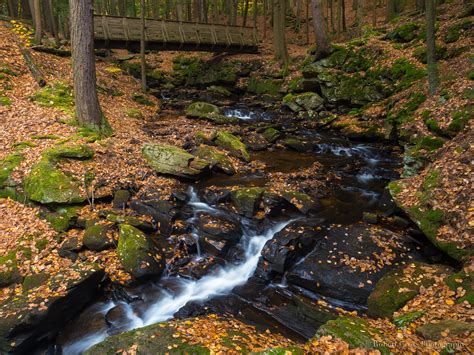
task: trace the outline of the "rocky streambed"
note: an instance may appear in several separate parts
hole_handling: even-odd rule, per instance
[[[186,189],[175,191],[170,198],[152,192],[129,201],[127,196],[124,203],[138,214],[153,217],[150,225],[122,221],[119,234],[123,240],[148,240],[153,249],[138,266],[132,259],[128,270],[138,281],[126,287],[104,282],[93,301],[76,317],[57,329],[52,341],[40,331],[27,338],[23,349],[40,352],[46,350],[68,354],[99,351],[94,345],[111,336],[130,330],[173,319],[185,319],[213,314],[237,318],[260,329],[271,329],[297,342],[311,338],[322,324],[337,317],[340,310],[366,312],[369,296],[382,276],[391,271],[415,263],[443,262],[443,257],[396,208],[386,188],[387,184],[398,177],[397,170],[400,164],[397,148],[383,143],[354,142],[323,131],[319,132],[283,125],[275,132],[288,132],[280,140],[283,144],[266,146],[264,150],[254,149],[252,158],[256,165],[249,169],[229,171],[219,158],[214,165],[218,167],[213,174],[188,183]],[[184,159],[196,159],[185,169],[180,169],[180,163],[156,166],[165,173],[187,178],[201,176],[200,160],[205,154],[198,145],[193,155],[183,156],[181,151],[172,153]],[[153,166],[156,158],[171,153],[168,149],[150,146],[143,151]],[[248,157],[231,143],[226,148],[245,162]],[[237,109],[245,122],[253,114]],[[228,143],[228,136],[218,134],[213,139]],[[145,246],[129,246],[129,250],[141,251]],[[150,257],[155,250],[161,257],[161,261]],[[255,118],[259,121],[268,120],[266,116]]]

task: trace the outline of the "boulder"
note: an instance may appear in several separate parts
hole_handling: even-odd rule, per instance
[[[77,237],[71,236],[66,239],[65,239],[61,245],[58,250],[58,255],[64,258],[68,258],[74,261],[76,260],[78,255],[77,254],[82,248],[82,243]]]
[[[245,216],[250,218],[254,216],[261,201],[264,190],[263,188],[253,187],[255,188],[245,188],[232,191],[231,195],[232,201],[238,213]]]
[[[468,337],[471,336],[474,330],[474,326],[466,322],[453,319],[443,319],[438,322],[434,322],[426,324],[420,326],[416,329],[416,333],[425,339],[434,341],[438,341],[447,335],[451,337],[457,337],[464,336]]]
[[[17,153],[13,153],[4,158],[0,160],[0,189],[5,187],[14,185],[10,178],[11,173],[14,171],[17,166],[21,163],[24,158],[23,154]]]
[[[317,111],[323,108],[324,100],[317,93],[311,92],[306,92],[299,94],[289,94],[284,97],[283,100],[284,105],[290,109],[295,112],[306,111]]]
[[[130,225],[122,224],[120,227],[120,231],[118,245],[118,256],[123,268],[135,278],[142,278],[157,277],[161,275],[165,267],[165,261],[164,257],[160,251],[152,245],[151,240],[142,232],[138,229]]]
[[[396,311],[402,307],[410,300],[418,295],[421,287],[428,287],[434,284],[440,279],[446,276],[453,271],[448,267],[440,265],[430,265],[422,263],[411,263],[406,267],[390,271],[381,278],[376,284],[374,289],[368,299],[368,314],[372,317],[389,317]]]
[[[292,190],[286,190],[282,192],[281,191],[281,195],[285,200],[298,209],[301,213],[306,214],[313,208],[314,208],[315,204],[314,200],[308,195],[304,193]]]
[[[44,159],[33,166],[30,173],[23,182],[23,186],[26,194],[31,200],[45,204],[54,203],[62,203],[66,204],[82,202],[85,200],[85,196],[81,193],[80,182],[72,177],[67,175],[59,169],[52,163]]]
[[[333,227],[319,231],[319,236],[314,248],[303,260],[292,267],[287,273],[287,279],[290,284],[297,285],[320,295],[355,304],[365,305],[378,280],[385,274],[403,262],[414,261],[421,259],[410,239],[378,226],[370,226],[363,223],[359,223],[347,226]]]
[[[199,178],[204,173],[209,169],[209,163],[187,152],[180,148],[174,146],[158,144],[145,144],[142,149],[142,152],[145,158],[154,169],[159,173],[172,175],[180,177],[195,179]]]
[[[235,173],[235,169],[233,165],[231,160],[227,156],[227,155],[221,152],[216,148],[205,145],[201,145],[193,151],[193,154],[203,160],[208,162],[210,164],[210,168],[213,170],[221,171],[227,174],[232,175]]]
[[[308,152],[312,151],[314,147],[312,142],[309,141],[303,138],[297,137],[289,137],[287,138],[286,138],[282,141],[283,145],[293,150],[300,152]]]
[[[117,190],[114,194],[113,201],[112,203],[114,208],[119,209],[124,209],[126,206],[129,200],[131,195],[129,191],[127,190]]]
[[[194,102],[187,107],[186,112],[187,117],[205,119],[213,122],[218,124],[231,123],[235,123],[239,121],[238,118],[232,117],[227,117],[221,114],[219,108],[213,104],[202,102]]]
[[[226,131],[218,131],[215,136],[214,143],[218,146],[230,152],[234,156],[246,162],[249,162],[251,158],[244,143],[236,136]]]
[[[242,229],[238,221],[233,220],[224,216],[219,215],[219,216],[212,215],[205,213],[200,213],[197,217],[197,221],[196,228],[199,236],[207,238],[218,240],[226,240],[235,242],[239,241],[243,233]]]
[[[20,281],[22,276],[20,275],[17,263],[16,254],[14,251],[11,251],[5,255],[0,256],[0,288],[5,287]]]
[[[250,92],[257,95],[268,95],[272,97],[276,97],[280,96],[280,92],[283,84],[283,80],[279,79],[263,78],[251,77],[248,82],[247,89]]]
[[[97,251],[101,251],[114,246],[112,238],[108,234],[114,224],[110,223],[97,223],[89,226],[85,229],[83,240],[83,244],[87,249]]]
[[[274,142],[281,136],[281,132],[274,128],[270,127],[264,130],[266,131],[263,132],[263,136],[269,143],[273,143]]]
[[[90,146],[83,144],[78,144],[76,145],[59,145],[49,149],[45,152],[46,156],[51,159],[58,159],[62,158],[77,159],[81,160],[90,159],[94,156],[94,151]]]
[[[267,140],[261,135],[257,133],[253,132],[251,132],[245,136],[245,143],[248,147],[254,151],[259,151],[264,150],[267,148],[268,144]]]

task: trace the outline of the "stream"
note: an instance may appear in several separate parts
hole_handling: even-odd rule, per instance
[[[283,232],[292,235],[287,226],[320,226],[324,230],[331,230],[361,222],[364,212],[376,212],[382,216],[392,214],[394,207],[385,189],[388,182],[398,177],[396,170],[400,165],[400,161],[390,146],[379,143],[353,142],[329,133],[315,133],[302,130],[297,133],[311,141],[312,148],[305,152],[278,149],[254,153],[253,158],[266,164],[263,170],[250,173],[238,173],[232,176],[216,173],[205,179],[189,185],[184,206],[187,226],[194,241],[191,264],[200,270],[189,273],[168,269],[160,280],[137,286],[106,293],[73,321],[66,325],[56,340],[55,350],[70,355],[79,354],[111,335],[175,318],[184,318],[202,315],[207,313],[230,314],[258,327],[276,330],[297,341],[302,341],[311,336],[324,321],[305,313],[303,306],[321,298],[317,293],[303,287],[297,282],[288,282],[286,271],[269,279],[262,277],[262,253],[267,251]],[[331,176],[326,183],[327,193],[320,197],[318,208],[308,217],[295,210],[287,209],[275,216],[259,220],[236,215],[223,204],[208,198],[208,189],[212,187],[223,190],[236,185],[241,187],[270,186],[272,173],[292,174],[310,166],[314,163],[322,164],[317,176]],[[233,221],[241,232],[241,237],[230,247],[225,256],[215,257],[203,248],[198,221],[204,215]],[[328,297],[322,297],[334,307],[341,306],[350,310],[365,310],[364,304],[334,296],[329,292]],[[238,108],[226,111],[230,115],[239,115],[242,120],[267,120],[270,116]],[[291,260],[293,268],[305,262],[309,251],[318,249],[314,243]],[[413,237],[410,243],[420,250],[422,244]],[[200,268],[212,259],[211,267]],[[390,230],[394,227],[379,222]]]

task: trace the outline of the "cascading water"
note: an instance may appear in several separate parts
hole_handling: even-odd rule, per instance
[[[120,326],[122,331],[129,330],[172,319],[174,314],[189,302],[196,301],[205,301],[214,297],[228,294],[237,286],[243,285],[254,273],[263,248],[266,242],[285,227],[290,221],[273,224],[261,234],[257,234],[250,232],[245,232],[241,239],[240,243],[245,252],[243,260],[239,263],[226,265],[212,273],[197,280],[190,280],[178,277],[165,277],[162,281],[173,281],[181,286],[177,293],[163,292],[161,297],[149,306],[142,317],[138,317],[130,304],[109,301],[100,305],[95,305],[97,312],[105,315],[108,311],[120,303],[127,308],[128,323]],[[66,345],[63,349],[64,353],[70,355],[80,354],[87,349],[103,340],[108,336],[107,329],[88,335],[80,340]],[[205,212],[215,215],[222,213],[221,211],[200,201],[194,190],[189,189],[190,198],[189,205],[193,207],[194,215],[199,212]]]

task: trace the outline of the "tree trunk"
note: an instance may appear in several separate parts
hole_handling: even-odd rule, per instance
[[[243,17],[242,26],[245,27],[247,23],[248,12],[249,4],[249,0],[245,0],[244,9]]]
[[[18,4],[14,4],[16,3],[12,0],[8,0],[7,3],[9,16],[13,18],[18,18]]]
[[[33,11],[35,30],[35,37],[34,39],[37,44],[41,44],[42,34],[42,22],[41,9],[40,0],[33,0]]]
[[[275,58],[285,65],[288,64],[289,59],[288,54],[286,42],[285,30],[286,6],[286,0],[273,0],[273,30],[274,36],[273,40],[274,44]]]
[[[82,126],[97,130],[103,130],[105,127],[105,120],[102,113],[97,94],[93,34],[93,13],[92,0],[76,0],[70,2],[71,33],[73,74],[76,115],[78,123]]]
[[[341,5],[342,23],[342,28],[343,32],[347,32],[346,15],[346,11],[345,0],[341,0]]]
[[[322,0],[312,0],[311,2],[313,18],[313,22],[314,30],[316,37],[316,58],[319,59],[326,57],[330,52],[330,44],[324,20],[323,7]]]
[[[372,27],[374,27],[375,28],[377,24],[377,0],[372,0],[373,4],[372,5]]]
[[[436,15],[435,0],[425,0],[426,12],[426,30],[427,52],[427,58],[428,80],[429,92],[432,96],[436,91],[438,83],[438,74],[436,58],[435,45],[435,23]]]
[[[306,33],[306,45],[310,44],[309,43],[309,1],[311,0],[305,0],[306,2],[306,12],[305,16],[306,22],[305,21]]]
[[[395,17],[396,13],[396,5],[395,1],[397,0],[387,0],[386,11],[386,20],[387,22],[391,20]]]
[[[145,93],[147,89],[146,70],[145,45],[145,0],[141,0],[141,32],[140,47],[141,69],[141,77],[142,91]]]

